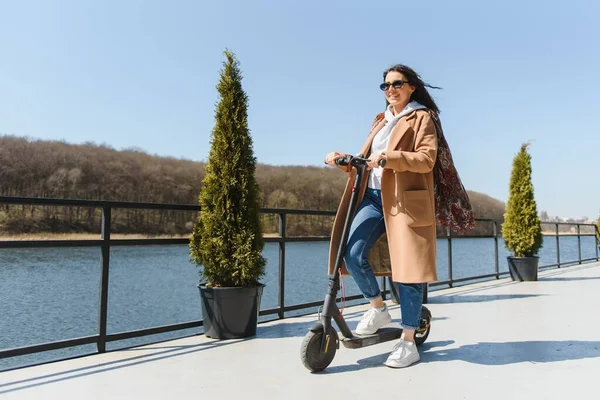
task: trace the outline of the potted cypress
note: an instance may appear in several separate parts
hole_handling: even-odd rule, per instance
[[[201,268],[199,285],[205,336],[220,339],[230,339],[255,336],[261,299],[264,285],[258,281],[264,274],[266,261],[262,255],[264,243],[259,216],[260,209],[259,188],[255,178],[256,160],[254,156],[247,118],[247,97],[242,88],[242,78],[238,60],[232,52],[225,51],[225,60],[217,88],[220,98],[216,108],[216,123],[212,132],[211,147],[199,197],[200,211],[194,226],[189,245],[191,260]]]
[[[510,274],[513,280],[524,281],[537,281],[539,257],[537,255],[542,246],[543,239],[540,219],[538,215],[536,202],[534,198],[534,190],[531,178],[531,157],[527,150],[529,143],[524,143],[514,159],[510,182],[510,191],[506,209],[504,222],[502,226],[502,235],[506,246],[513,254],[507,257]]]

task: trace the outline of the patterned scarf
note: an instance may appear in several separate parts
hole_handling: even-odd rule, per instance
[[[463,185],[453,162],[452,156],[447,142],[444,136],[439,116],[432,109],[428,111],[436,127],[438,143],[438,149],[436,161],[433,171],[434,176],[436,217],[437,221],[442,227],[451,229],[451,231],[458,233],[465,233],[469,230],[474,228],[475,224],[475,218],[468,194]]]
[[[436,220],[442,227],[447,228],[456,233],[465,233],[475,227],[475,218],[468,194],[463,185],[453,162],[452,156],[447,142],[444,136],[443,131],[439,117],[433,110],[426,109],[434,122],[436,128],[438,143],[438,148],[436,160],[433,171],[434,183],[434,192],[436,216]],[[380,113],[375,119],[373,127],[384,118],[384,113]]]

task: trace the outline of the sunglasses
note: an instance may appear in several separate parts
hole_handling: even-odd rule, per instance
[[[390,87],[393,87],[394,89],[398,89],[402,87],[405,83],[409,83],[406,81],[400,80],[396,80],[396,81],[389,83],[387,82],[383,83],[379,86],[382,91],[386,91],[390,89]]]

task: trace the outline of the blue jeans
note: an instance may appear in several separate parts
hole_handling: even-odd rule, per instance
[[[349,234],[344,260],[348,271],[367,300],[372,300],[381,296],[379,285],[368,261],[368,254],[370,249],[385,230],[385,224],[383,215],[380,190],[367,188],[363,199],[352,222]],[[417,329],[421,318],[423,291],[423,283],[412,284],[398,283],[398,288],[402,319],[401,325],[405,329]]]

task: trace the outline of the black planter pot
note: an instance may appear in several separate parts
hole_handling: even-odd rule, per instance
[[[214,288],[199,284],[203,319],[203,324],[205,336],[218,339],[234,339],[255,336],[262,293],[265,285],[261,284],[256,287],[222,287]]]
[[[538,256],[528,257],[512,257],[507,257],[509,268],[511,278],[515,281],[538,281],[538,270],[539,258]]]

